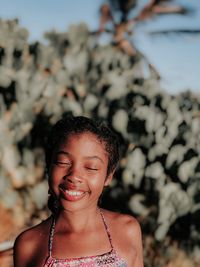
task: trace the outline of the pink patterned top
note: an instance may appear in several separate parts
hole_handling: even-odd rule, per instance
[[[58,259],[53,257],[52,255],[52,251],[53,239],[55,227],[55,219],[54,217],[50,232],[49,245],[49,255],[45,263],[44,267],[99,267],[97,266],[106,267],[126,267],[128,266],[124,259],[119,256],[114,248],[113,248],[111,236],[107,225],[105,219],[101,210],[100,209],[100,213],[106,230],[109,241],[111,246],[111,250],[109,252],[99,255],[93,256],[89,256],[76,258]]]

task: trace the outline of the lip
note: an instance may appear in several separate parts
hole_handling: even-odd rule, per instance
[[[62,187],[59,187],[59,188],[61,195],[65,200],[70,201],[72,202],[77,201],[81,199],[85,196],[87,192],[79,190],[76,190],[66,189]]]

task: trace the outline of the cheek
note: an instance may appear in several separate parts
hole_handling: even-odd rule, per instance
[[[53,167],[52,167],[49,174],[49,186],[52,187],[58,184],[61,179],[62,176],[63,178],[64,172],[57,168]]]
[[[103,189],[106,178],[106,176],[105,172],[100,172],[102,173],[99,173],[95,175],[88,177],[89,178],[88,182],[89,180],[89,185],[91,188],[91,189],[93,188],[97,190],[98,188],[98,191],[102,191]]]

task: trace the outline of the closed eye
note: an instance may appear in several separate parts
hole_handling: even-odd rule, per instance
[[[99,169],[96,168],[86,167],[86,169],[91,170],[97,171]]]
[[[53,162],[57,165],[66,165],[70,166],[72,164],[69,162],[65,162],[55,161],[57,162]]]

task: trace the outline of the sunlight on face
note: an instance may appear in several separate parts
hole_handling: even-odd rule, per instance
[[[92,205],[97,205],[98,200],[103,190],[104,186],[108,185],[112,177],[111,175],[107,178],[108,156],[104,144],[92,133],[87,132],[80,134],[70,135],[65,142],[62,143],[54,152],[50,173],[50,180],[49,178],[50,187],[56,195],[60,201],[61,205],[64,209],[74,208],[78,209]]]

